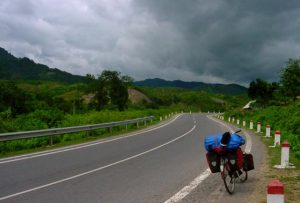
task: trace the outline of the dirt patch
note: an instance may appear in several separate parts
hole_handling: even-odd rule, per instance
[[[148,102],[148,103],[152,101],[146,96],[146,95],[139,91],[134,89],[128,89],[128,95],[129,95],[128,99],[133,103],[138,103],[144,101]]]

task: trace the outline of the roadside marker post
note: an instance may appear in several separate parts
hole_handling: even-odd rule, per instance
[[[243,121],[243,127],[247,126],[246,125],[246,121]]]
[[[278,145],[279,147],[280,145],[281,133],[278,129],[275,133],[274,142],[274,146]]]
[[[253,121],[251,119],[250,124],[250,128],[252,131],[253,127]]]
[[[260,133],[261,131],[261,122],[257,122],[257,133]]]
[[[284,203],[284,190],[283,183],[278,180],[273,180],[268,184],[267,189],[267,203]]]
[[[231,122],[231,117],[229,117],[228,120],[228,122]]]
[[[235,119],[233,116],[232,121],[234,124]]]
[[[271,137],[271,127],[272,126],[268,125],[266,127],[266,137]]]
[[[281,144],[281,164],[279,165],[275,165],[274,167],[279,169],[290,168],[295,168],[295,166],[293,164],[289,163],[289,158],[290,144],[286,141]]]
[[[239,125],[240,124],[240,120],[238,118],[237,120],[237,125]]]

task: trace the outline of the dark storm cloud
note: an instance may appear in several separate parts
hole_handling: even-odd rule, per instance
[[[176,1],[145,1],[136,1],[136,5],[139,9],[150,12],[158,22],[169,22],[175,26],[178,32],[184,36],[186,43],[186,56],[184,61],[187,66],[185,69],[197,74],[211,75],[222,78],[228,81],[248,82],[250,80],[260,77],[270,80],[276,80],[282,67],[289,57],[300,57],[300,44],[299,40],[300,26],[299,22],[300,16],[299,1],[292,1],[286,2],[270,0],[271,1]]]
[[[261,78],[271,81],[278,80],[279,72],[289,58],[300,58],[300,1],[285,2],[277,0],[259,1],[255,0],[251,1],[235,0],[230,1],[220,0],[209,1],[199,0],[180,1],[168,0],[149,1],[145,0],[91,0],[87,1],[79,0],[59,1],[33,0],[29,1],[17,0],[1,0],[0,5],[0,46],[4,47],[17,56],[27,56],[39,62],[68,71],[72,73],[85,75],[86,73],[99,74],[104,68],[112,68],[139,79],[153,77],[223,83],[234,82],[245,84],[256,78]]]

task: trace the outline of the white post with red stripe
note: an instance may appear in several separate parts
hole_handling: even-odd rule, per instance
[[[284,190],[283,183],[278,180],[273,180],[268,184],[267,189],[267,203],[284,203]]]
[[[281,154],[281,165],[283,168],[287,168],[285,167],[289,166],[289,151],[290,147],[289,143],[285,141],[285,142],[282,143]]]
[[[278,129],[275,133],[274,142],[274,146],[278,145],[279,147],[280,145],[281,137],[281,133]]]
[[[250,124],[250,129],[253,129],[253,121],[251,119]]]
[[[271,127],[272,126],[268,125],[266,127],[266,137],[271,137]]]
[[[290,144],[286,141],[281,144],[281,163],[280,165],[276,165],[273,167],[281,169],[286,168],[295,168],[295,166],[293,164],[289,163],[289,158]]]
[[[260,133],[261,131],[261,122],[257,122],[257,133]]]

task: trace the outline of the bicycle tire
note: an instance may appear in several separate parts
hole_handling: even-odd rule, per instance
[[[223,167],[223,171],[221,173],[222,178],[227,192],[231,195],[234,193],[235,185],[236,178],[232,175],[229,174],[228,165],[226,165]]]

